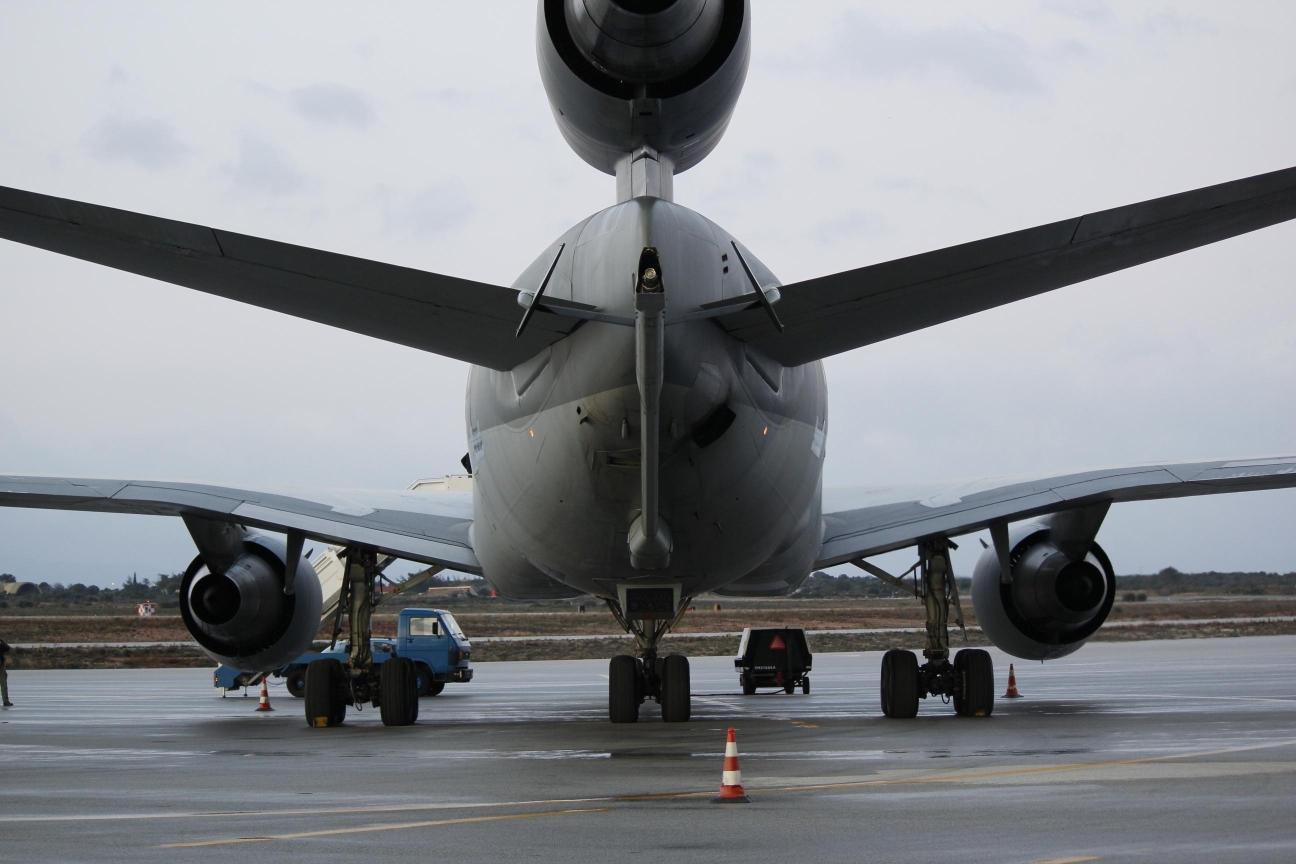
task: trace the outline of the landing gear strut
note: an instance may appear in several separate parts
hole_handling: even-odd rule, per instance
[[[405,658],[393,657],[380,665],[374,663],[371,648],[372,614],[376,601],[376,585],[382,569],[375,551],[348,547],[342,555],[346,562],[346,575],[338,601],[333,630],[333,643],[340,634],[343,610],[347,610],[349,650],[346,664],[333,659],[315,660],[308,665],[305,678],[305,714],[307,724],[312,727],[339,726],[345,719],[348,704],[358,707],[368,702],[379,708],[383,725],[398,726],[413,724],[417,718],[419,690],[418,677],[411,661]]]
[[[614,723],[638,722],[640,704],[653,698],[661,705],[661,714],[663,722],[686,722],[691,715],[691,684],[688,658],[679,654],[657,655],[657,643],[680,619],[687,608],[687,599],[679,605],[679,610],[670,619],[639,619],[627,617],[616,600],[608,599],[607,603],[614,616],[622,626],[636,638],[641,656],[619,655],[612,658],[609,665],[609,720]]]
[[[923,601],[926,611],[926,644],[922,654],[926,660],[920,667],[913,652],[897,649],[887,651],[883,658],[881,673],[881,704],[885,717],[911,718],[916,716],[920,699],[935,695],[952,702],[958,716],[984,717],[992,714],[994,702],[992,659],[983,649],[961,649],[950,663],[948,627],[950,607],[954,606],[956,623],[964,629],[960,601],[949,558],[952,542],[942,536],[922,541],[919,545],[919,561],[910,572],[916,571],[913,587],[864,560],[852,562],[888,583],[910,590]]]

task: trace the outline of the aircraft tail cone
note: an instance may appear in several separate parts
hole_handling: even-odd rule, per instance
[[[714,803],[750,803],[750,799],[747,795],[742,785],[739,764],[735,731],[732,727],[728,729],[721,786],[718,795],[712,799]]]
[[[1007,690],[1002,698],[1021,698],[1021,693],[1019,692],[1015,676],[1015,671],[1012,664],[1010,664],[1010,670],[1008,680]]]
[[[270,705],[267,680],[263,678],[260,691],[259,701],[256,712],[270,712],[274,710]]]

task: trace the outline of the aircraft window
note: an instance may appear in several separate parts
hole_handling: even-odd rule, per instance
[[[440,621],[434,617],[426,618],[412,618],[410,624],[410,636],[441,636]]]

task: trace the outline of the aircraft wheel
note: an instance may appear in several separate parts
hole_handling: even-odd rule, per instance
[[[286,676],[285,681],[286,688],[291,696],[298,698],[304,697],[306,689],[305,676],[305,669],[295,669]]]
[[[661,691],[660,700],[662,712],[662,720],[666,722],[687,722],[691,714],[691,687],[689,661],[687,657],[677,654],[666,656],[661,668]]]
[[[914,718],[918,710],[918,665],[916,655],[909,651],[893,649],[884,654],[881,670],[881,704],[884,715],[893,718]]]
[[[619,655],[612,658],[609,665],[609,720],[614,723],[631,723],[637,721],[639,712],[639,662],[635,657],[628,655]]]
[[[313,661],[306,667],[304,678],[304,702],[306,723],[313,728],[339,726],[345,720],[346,706],[344,687],[345,671],[337,660],[325,659]]]
[[[383,724],[387,726],[402,726],[411,725],[417,719],[418,707],[418,693],[417,678],[412,662],[407,658],[395,657],[384,662],[379,669],[380,713]]]
[[[955,655],[955,668],[958,673],[955,697],[955,710],[960,716],[979,717],[990,716],[993,712],[994,698],[993,662],[988,652],[982,649],[963,649]]]

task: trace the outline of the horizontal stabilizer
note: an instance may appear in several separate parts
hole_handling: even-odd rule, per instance
[[[510,369],[571,332],[581,321],[547,314],[540,316],[516,339],[515,331],[522,312],[512,289],[156,217],[0,186],[0,237],[234,300],[495,369]]]
[[[799,365],[1214,242],[1296,218],[1296,167],[1130,205],[780,287],[782,299],[775,308],[786,329],[780,333],[761,309],[742,310],[716,319],[729,333],[787,366]]]

